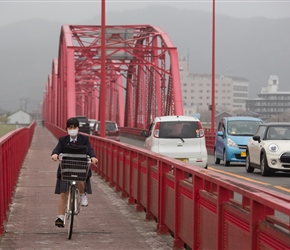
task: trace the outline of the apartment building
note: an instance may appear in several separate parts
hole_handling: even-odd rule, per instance
[[[272,117],[276,117],[280,114],[289,113],[290,111],[290,92],[279,92],[278,90],[279,80],[278,76],[274,75],[270,75],[267,87],[263,87],[258,95],[258,98],[253,98],[246,101],[246,109],[258,113],[263,120],[267,120]]]
[[[183,102],[184,108],[184,115],[190,115],[199,114],[203,112],[208,111],[210,106],[212,102],[212,74],[193,74],[189,72],[187,61],[184,59],[179,60],[180,71],[180,75],[182,87]],[[244,111],[246,110],[246,101],[248,98],[248,92],[249,84],[248,80],[244,78],[238,77],[219,75],[215,75],[215,101],[216,109],[220,112],[228,112],[232,113]]]

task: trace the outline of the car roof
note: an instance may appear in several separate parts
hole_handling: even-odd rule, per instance
[[[176,115],[178,116],[160,116],[155,118],[155,121],[201,121],[195,117],[187,116],[180,116]]]
[[[222,118],[229,121],[238,120],[242,120],[257,121],[263,121],[259,118],[246,116],[235,116],[231,117],[224,117]]]
[[[260,125],[269,126],[290,126],[290,122],[270,122],[266,123]]]
[[[114,121],[104,121],[107,123],[117,123]],[[97,123],[100,123],[100,121],[97,121]]]

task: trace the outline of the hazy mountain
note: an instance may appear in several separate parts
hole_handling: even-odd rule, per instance
[[[250,97],[255,97],[262,87],[266,86],[270,75],[278,75],[280,82],[279,91],[290,91],[290,34],[288,30],[290,19],[278,19],[256,18],[242,19],[221,15],[216,15],[216,27],[215,31],[216,37],[216,74],[232,75],[247,78],[250,82]],[[21,107],[30,111],[38,108],[42,100],[48,75],[51,71],[52,60],[57,57],[60,30],[62,23],[50,22],[44,20],[34,19],[0,27],[1,38],[0,55],[0,82],[1,86],[0,101],[0,108],[12,112]],[[211,13],[191,10],[180,10],[169,7],[160,6],[156,7],[150,7],[138,10],[109,13],[106,14],[106,21],[108,25],[142,24],[148,24],[159,27],[167,33],[178,50],[179,56],[189,58],[189,65],[192,73],[211,73],[212,53],[212,18]],[[101,17],[96,15],[96,18],[78,24],[100,25]]]

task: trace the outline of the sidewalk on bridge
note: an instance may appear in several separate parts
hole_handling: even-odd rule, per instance
[[[129,250],[134,249],[172,249],[173,245],[173,238],[169,235],[160,235],[156,233],[156,225],[155,221],[145,222],[145,213],[135,211],[135,206],[127,204],[127,199],[121,198],[120,193],[116,193],[104,180],[94,173],[91,179],[93,194],[88,196],[89,200],[89,207],[83,207],[79,215],[75,217],[74,230],[71,241],[67,239],[67,228],[59,228],[54,225],[54,221],[57,214],[57,205],[58,195],[54,195],[54,190],[56,178],[57,163],[51,161],[50,156],[52,149],[56,146],[57,140],[47,129],[37,125],[33,138],[31,146],[27,155],[20,174],[9,216],[8,222],[5,227],[5,233],[0,239],[0,249],[47,249],[116,249],[120,250],[125,249]]]

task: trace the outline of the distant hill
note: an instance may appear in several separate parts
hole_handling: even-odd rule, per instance
[[[220,15],[216,15],[216,74],[244,77],[250,81],[250,97],[255,97],[262,87],[266,87],[269,75],[278,75],[279,81],[279,91],[290,91],[290,34],[288,30],[290,23],[290,18],[284,19],[251,18],[243,19]],[[0,55],[0,82],[1,86],[0,99],[0,110],[14,111],[21,107],[29,112],[38,108],[41,104],[48,75],[51,71],[52,59],[58,56],[58,47],[60,30],[62,23],[52,22],[38,19],[14,23],[0,28],[1,38]],[[178,50],[179,56],[189,58],[189,65],[192,73],[211,73],[212,43],[212,21],[211,13],[192,10],[181,10],[166,6],[156,6],[132,11],[110,12],[106,14],[107,25],[140,24],[148,24],[159,27],[167,33]],[[77,24],[100,25],[101,17],[97,17]]]

